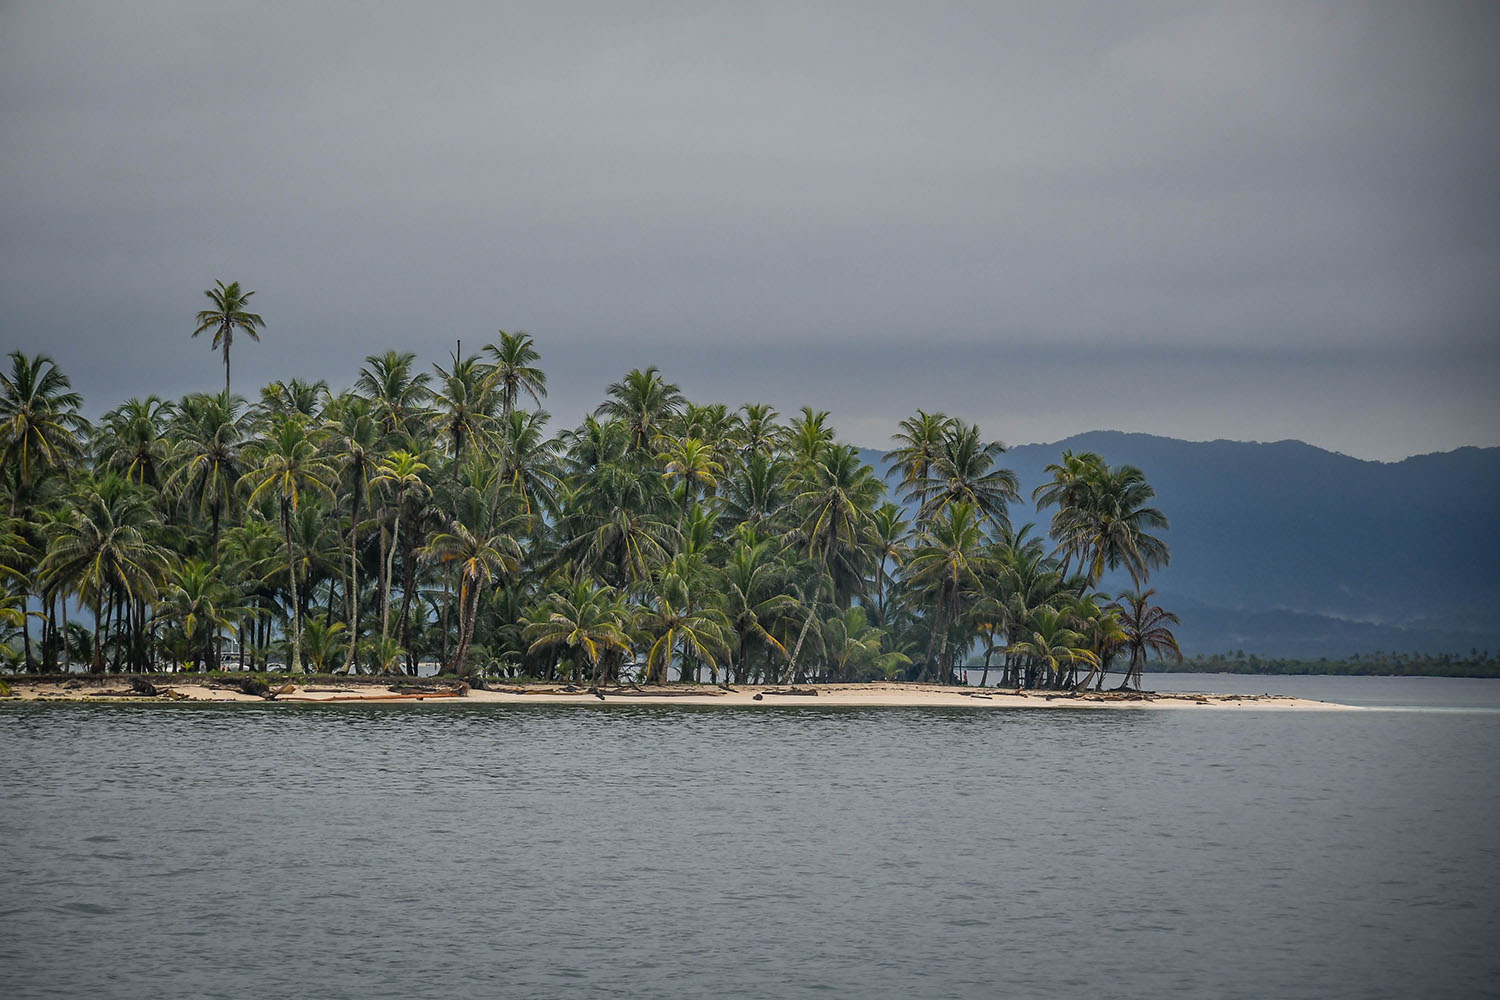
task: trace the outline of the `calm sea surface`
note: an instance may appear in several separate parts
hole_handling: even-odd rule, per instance
[[[1500,996],[1500,682],[1187,676],[1149,676],[1150,687],[1294,694],[1390,707],[1366,712],[708,709],[650,707],[0,705],[0,996],[235,997],[748,996],[1369,997]]]

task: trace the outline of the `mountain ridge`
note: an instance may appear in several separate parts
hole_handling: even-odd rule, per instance
[[[1050,443],[1017,446],[1006,451],[1001,462],[1018,473],[1024,502],[1012,506],[1012,522],[1046,528],[1047,518],[1028,499],[1064,450],[1098,452],[1110,465],[1138,465],[1157,492],[1156,502],[1172,523],[1165,537],[1173,552],[1172,563],[1150,578],[1166,605],[1183,614],[1183,648],[1206,654],[1240,648],[1268,655],[1342,655],[1384,649],[1435,652],[1499,646],[1500,581],[1490,568],[1500,550],[1500,522],[1489,511],[1500,490],[1500,447],[1469,446],[1387,462],[1356,458],[1293,439],[1274,442],[1195,441],[1121,431],[1090,431]],[[1104,590],[1124,589],[1129,578],[1105,578]],[[861,450],[883,472],[881,451]]]

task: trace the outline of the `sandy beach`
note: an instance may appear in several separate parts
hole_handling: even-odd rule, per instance
[[[139,690],[127,678],[7,679],[12,691],[8,699],[25,701],[168,702],[378,704],[605,704],[749,707],[846,707],[1023,708],[1095,710],[1205,709],[1350,710],[1352,706],[1272,695],[1236,695],[1172,692],[1101,692],[1071,693],[988,688],[981,689],[908,683],[813,684],[793,686],[721,686],[685,684],[649,687],[608,687],[598,691],[558,684],[492,685],[488,690],[394,681],[390,678],[318,679],[302,683],[287,680],[270,695],[251,694],[239,689],[237,681],[159,675],[148,678]]]

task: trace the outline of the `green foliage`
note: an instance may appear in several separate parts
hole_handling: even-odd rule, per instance
[[[1005,682],[1062,687],[1093,682],[1133,642],[1126,595],[1118,605],[1091,589],[1102,567],[1124,565],[1142,580],[1167,554],[1151,531],[1165,527],[1139,469],[1109,467],[1095,456],[1066,456],[1039,504],[1054,507],[1052,552],[1029,526],[1011,528],[1016,477],[1000,465],[1005,449],[970,422],[924,411],[901,423],[890,456],[904,505],[888,497],[883,477],[837,436],[829,413],[806,406],[785,422],[766,404],[695,403],[653,366],[629,371],[577,427],[553,431],[543,409],[547,379],[531,335],[504,332],[478,356],[454,354],[425,372],[411,353],[368,354],[348,391],[296,378],[264,385],[251,404],[227,391],[229,341],[237,331],[255,337],[264,323],[245,306],[253,293],[220,282],[197,324],[225,354],[226,391],[124,401],[93,429],[77,414],[82,402],[50,359],[14,353],[0,389],[0,445],[6,456],[0,499],[15,514],[0,524],[3,649],[27,669],[91,666],[94,670],[165,669],[410,673],[425,665],[455,676],[521,676],[594,683],[709,678],[737,683],[917,678],[948,682],[977,649]]]

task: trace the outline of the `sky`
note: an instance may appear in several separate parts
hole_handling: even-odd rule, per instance
[[[542,352],[554,428],[574,426],[626,370],[654,365],[695,400],[828,409],[842,439],[876,448],[916,408],[950,412],[1009,444],[1048,442],[1095,428],[1195,439],[1296,440],[1378,461],[1500,440],[1500,4],[1488,2],[676,3],[0,2],[0,348],[53,356],[97,414],[128,397],[219,389],[223,364],[192,320],[216,280],[242,282],[267,324],[260,343],[237,337],[230,360],[237,393],[296,376],[351,387],[365,356],[398,347],[431,364],[525,329]]]

